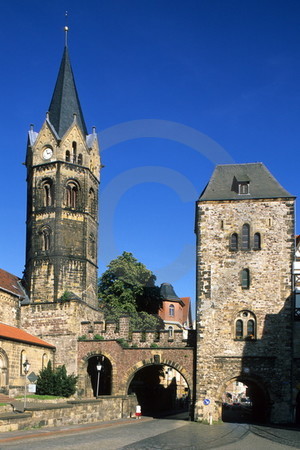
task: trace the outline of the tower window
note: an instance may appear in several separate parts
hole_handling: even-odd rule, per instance
[[[170,326],[168,328],[168,335],[169,339],[172,339],[173,337],[173,328],[174,327]]]
[[[67,207],[74,208],[76,208],[78,205],[78,191],[79,191],[77,183],[73,182],[69,182],[66,187],[66,201]]]
[[[94,188],[90,188],[89,193],[89,211],[92,216],[95,216],[96,212],[96,208],[95,193],[93,189]]]
[[[242,242],[241,247],[242,245],[242,250],[248,250],[250,247],[250,228],[249,224],[244,224],[242,228]]]
[[[169,307],[169,316],[174,317],[175,313],[175,308],[173,304],[172,303]]]
[[[83,157],[81,153],[78,155],[78,164],[81,165],[83,164]]]
[[[42,186],[43,197],[42,202],[44,207],[52,206],[53,205],[52,190],[52,182],[49,180],[48,180],[44,182]]]
[[[239,250],[238,249],[238,235],[237,233],[233,233],[230,238],[230,250],[235,251]]]
[[[250,274],[249,269],[243,269],[241,273],[241,284],[243,289],[249,289],[250,285]]]
[[[77,157],[77,143],[74,141],[73,140],[72,145],[73,159],[73,163],[76,163]]]
[[[235,338],[238,339],[255,339],[256,337],[256,320],[255,316],[252,312],[244,310],[239,312],[236,318],[235,323]]]
[[[41,230],[42,242],[42,249],[43,251],[47,251],[50,250],[50,240],[51,230],[47,227],[46,227]]]
[[[95,258],[96,254],[96,242],[95,237],[93,233],[91,233],[89,239],[89,252],[91,257],[94,258]]]
[[[67,150],[65,156],[65,158],[66,162],[70,162],[70,158],[71,160],[70,156],[70,152],[71,151]]]
[[[254,239],[253,246],[254,250],[260,250],[261,248],[261,237],[260,233],[255,233],[254,235]]]

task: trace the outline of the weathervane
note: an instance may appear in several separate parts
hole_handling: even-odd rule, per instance
[[[65,45],[67,48],[68,40],[68,31],[69,29],[67,25],[68,13],[66,10],[65,15],[65,25],[64,29],[65,33]]]

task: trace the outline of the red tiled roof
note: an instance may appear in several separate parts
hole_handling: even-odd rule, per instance
[[[2,288],[3,289],[10,292],[15,295],[24,297],[24,294],[19,286],[20,279],[16,276],[7,272],[2,269],[0,269],[0,289]]]
[[[0,338],[5,338],[11,340],[18,341],[40,346],[52,348],[56,347],[48,343],[37,337],[30,334],[25,331],[15,327],[1,323],[0,324]]]

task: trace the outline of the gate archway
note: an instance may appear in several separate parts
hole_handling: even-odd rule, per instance
[[[89,358],[87,362],[87,372],[89,376],[94,397],[98,398],[97,397],[101,395],[111,395],[112,385],[112,364],[106,356],[99,354],[100,355],[95,355]]]
[[[154,363],[150,364],[145,364],[137,369],[131,376],[128,381],[127,388],[127,394],[135,393],[137,397],[138,402],[141,406],[143,415],[158,415],[167,411],[169,412],[173,411],[180,412],[188,411],[191,397],[191,393],[189,385],[186,379],[180,371],[170,365],[166,365],[161,363]]]

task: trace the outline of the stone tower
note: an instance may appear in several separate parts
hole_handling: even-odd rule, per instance
[[[294,253],[294,197],[283,189],[262,163],[217,166],[211,179],[198,200],[196,218],[197,253],[197,353],[195,419],[201,421],[220,420],[222,412],[222,404],[229,386],[240,382],[247,386],[247,394],[252,397],[254,419],[287,422],[291,421],[292,313],[292,265]]]
[[[27,225],[25,283],[31,302],[55,302],[61,298],[76,297],[93,306],[97,306],[97,247],[98,225],[98,194],[100,161],[97,137],[94,128],[92,133],[88,134],[81,108],[70,62],[67,45],[63,55],[53,95],[45,121],[38,134],[33,128],[29,131],[26,161],[28,190],[27,197]]]

